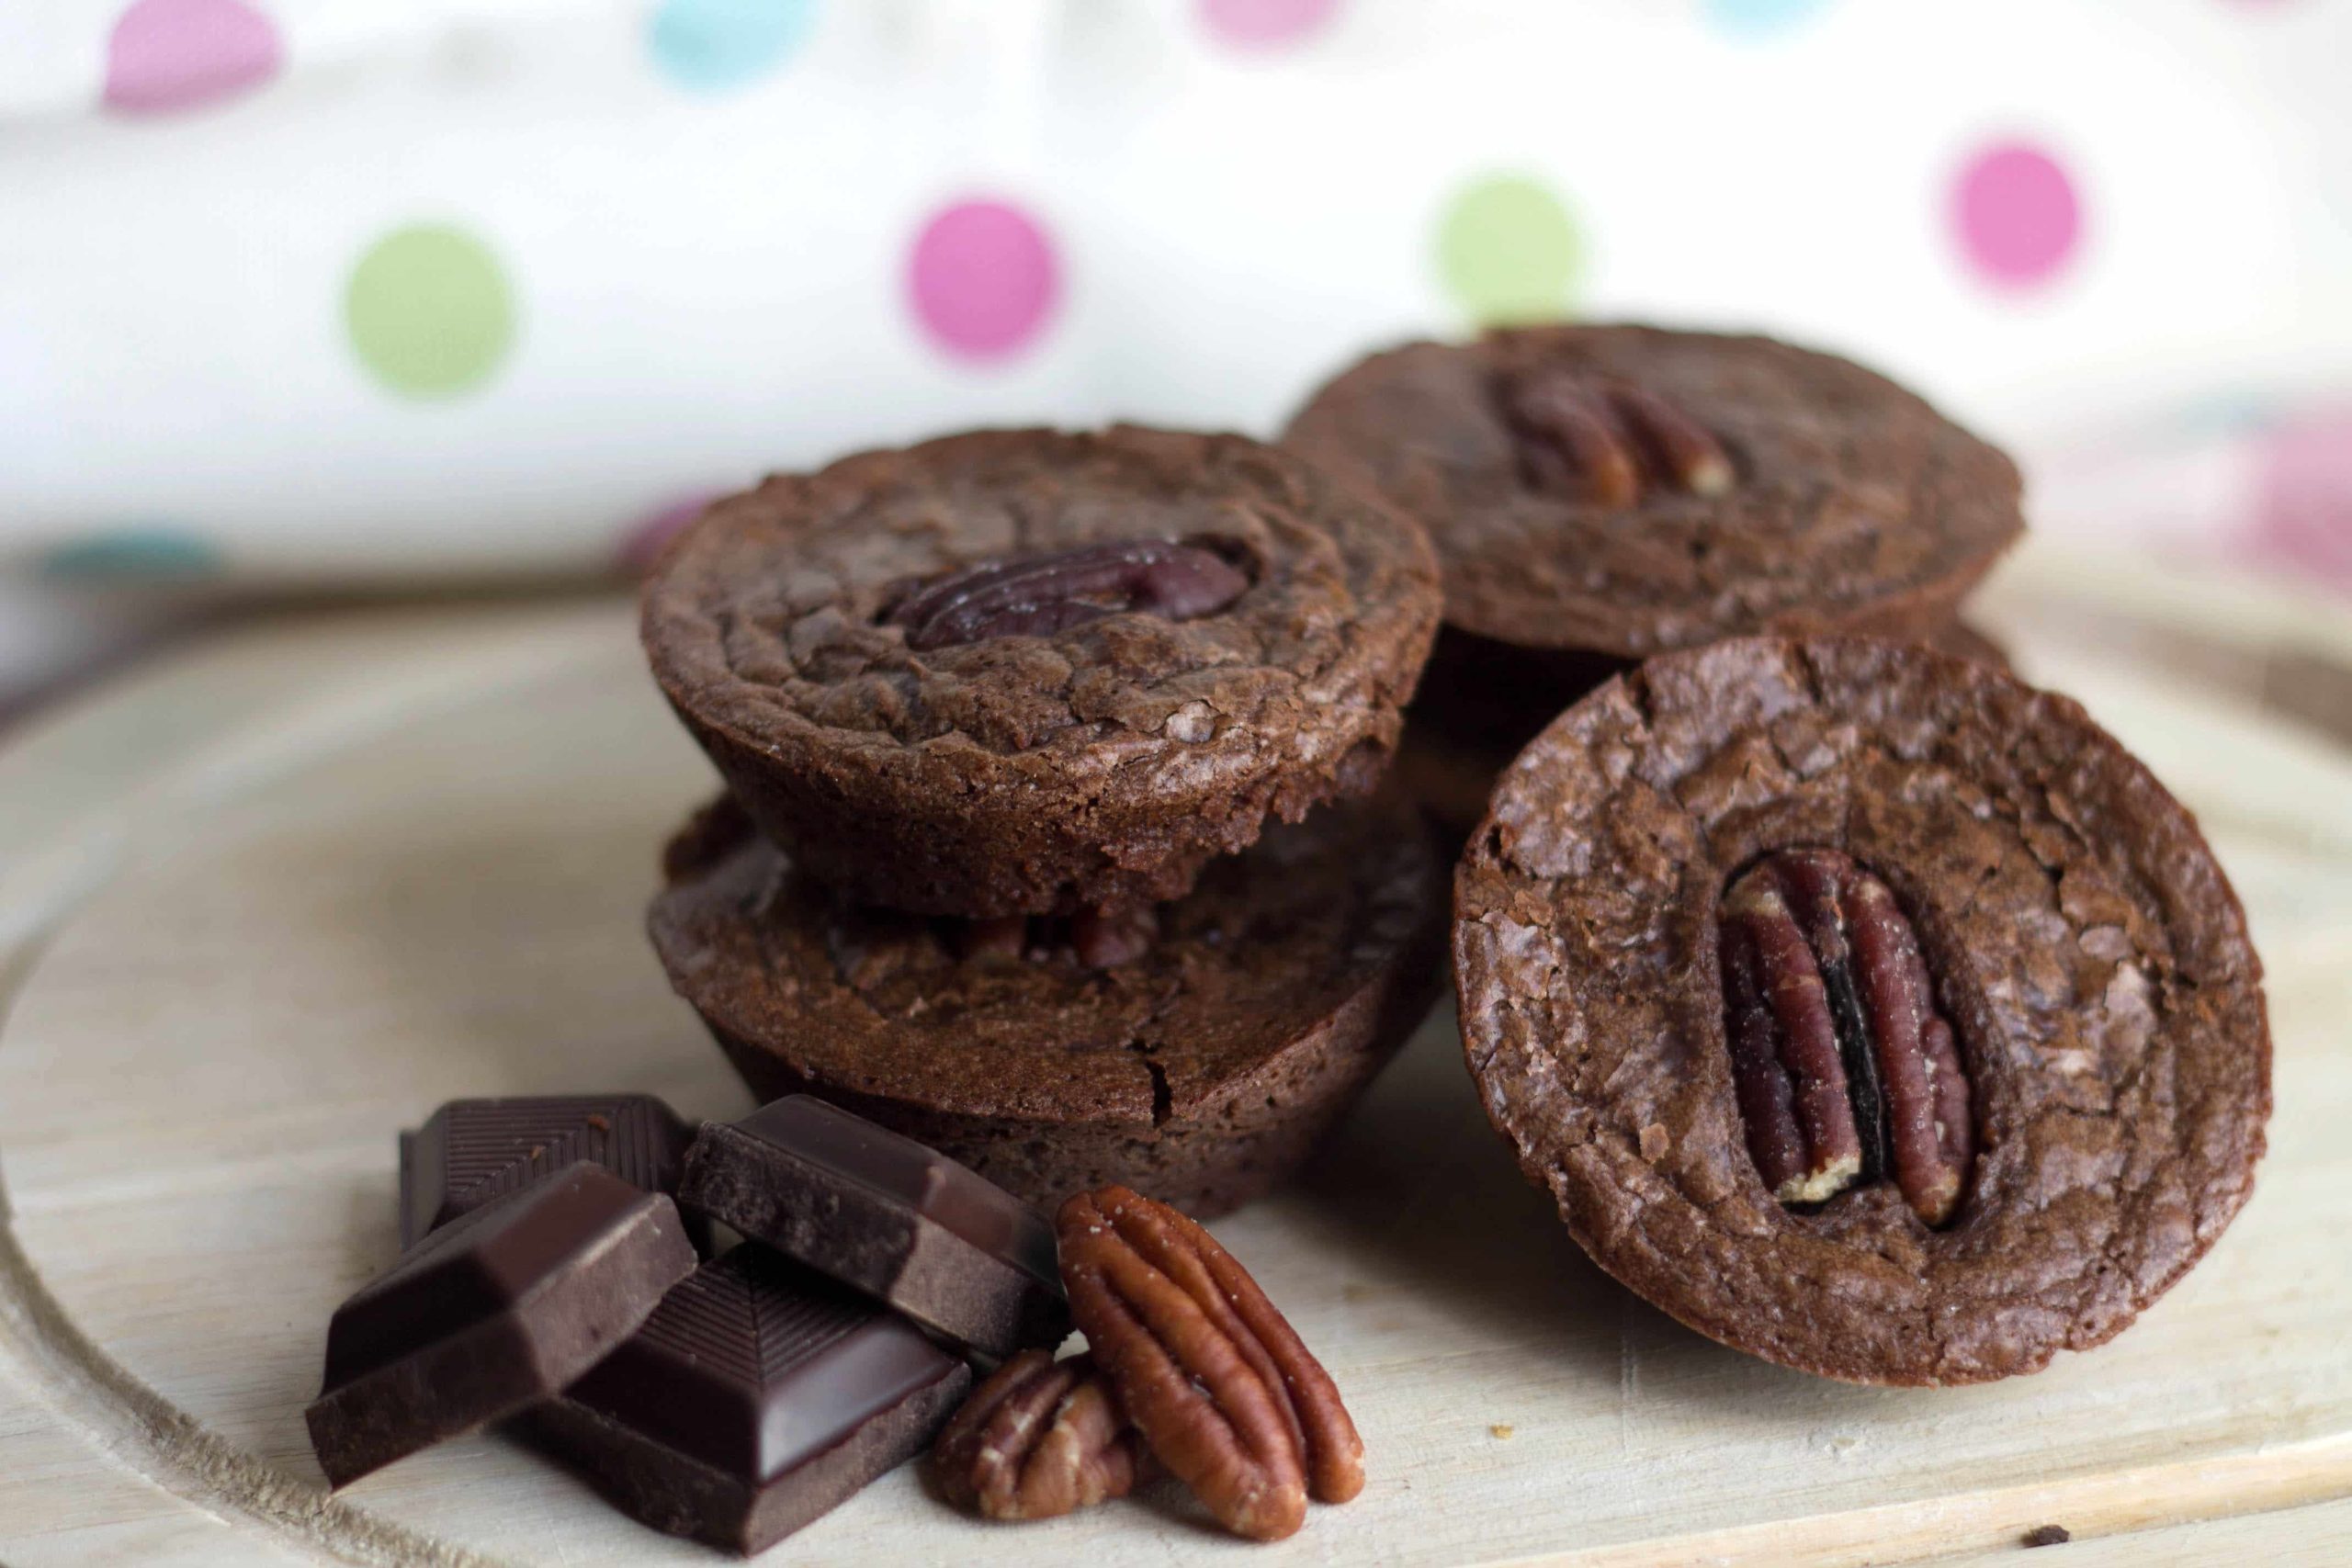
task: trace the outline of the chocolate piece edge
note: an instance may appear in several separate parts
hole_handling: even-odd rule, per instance
[[[994,1356],[1057,1340],[1068,1328],[1067,1306],[1057,1289],[1049,1289],[1027,1270],[988,1253],[899,1201],[728,1122],[707,1122],[685,1156],[678,1201],[974,1349]]]

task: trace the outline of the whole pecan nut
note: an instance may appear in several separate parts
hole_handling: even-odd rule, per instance
[[[1631,507],[1653,486],[1702,497],[1719,497],[1733,489],[1737,474],[1729,454],[1713,433],[1671,402],[1642,388],[1556,367],[1511,377],[1502,385],[1501,402],[1506,421],[1517,438],[1525,478],[1534,489],[1567,494],[1611,510]]]
[[[1190,619],[1223,609],[1250,587],[1250,579],[1238,566],[1207,544],[1138,537],[977,563],[913,586],[883,612],[886,623],[906,628],[908,647],[922,651],[1015,635],[1046,636],[1117,613],[1148,613],[1171,620]]]
[[[978,1386],[943,1431],[933,1450],[941,1485],[950,1501],[999,1521],[1055,1517],[1130,1492],[1145,1461],[1140,1440],[1114,1392],[1087,1354],[1057,1361],[1045,1350],[1021,1351]]]
[[[1356,1496],[1363,1485],[1362,1441],[1329,1376],[1243,1268],[1197,1224],[1166,1206],[1114,1185],[1069,1199],[1057,1217],[1061,1267],[1075,1322],[1159,1462],[1187,1483],[1225,1528],[1253,1540],[1282,1540],[1301,1527],[1307,1496],[1335,1504]]]
[[[1916,931],[1884,883],[1837,850],[1792,849],[1771,853],[1731,884],[1723,903],[1719,945],[1734,1084],[1752,1159],[1768,1186],[1784,1203],[1819,1203],[1853,1186],[1892,1177],[1914,1213],[1931,1227],[1948,1223],[1961,1203],[1975,1151],[1970,1086],[1951,1024],[1937,1012],[1933,988]]]

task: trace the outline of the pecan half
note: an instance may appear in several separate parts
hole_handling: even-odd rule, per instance
[[[1084,1353],[1057,1363],[1048,1351],[1021,1351],[978,1386],[941,1434],[933,1451],[942,1488],[951,1502],[999,1521],[1056,1517],[1130,1492],[1143,1464],[1142,1442],[1108,1382]]]
[[[1770,854],[1731,884],[1722,907],[1718,942],[1734,1085],[1752,1159],[1766,1183],[1784,1203],[1819,1203],[1855,1185],[1891,1176],[1912,1211],[1932,1227],[1949,1223],[1962,1198],[1975,1150],[1970,1087],[1952,1029],[1937,1011],[1931,980],[1915,931],[1886,885],[1840,851],[1793,848]]]
[[[920,651],[1016,635],[1047,636],[1092,620],[1121,613],[1148,613],[1171,620],[1190,619],[1223,609],[1250,587],[1250,577],[1223,555],[1206,545],[1156,538],[1109,541],[1057,551],[981,562],[917,584],[886,609],[884,621],[906,628],[908,646]]]
[[[1168,1207],[1114,1185],[1069,1199],[1057,1217],[1061,1267],[1075,1321],[1159,1461],[1188,1484],[1225,1528],[1248,1538],[1277,1540],[1300,1528],[1307,1496],[1333,1504],[1352,1498],[1363,1486],[1361,1440],[1329,1375],[1249,1275],[1200,1225]]]
[[[1606,509],[1633,507],[1649,489],[1663,488],[1706,498],[1726,494],[1737,480],[1736,468],[1726,449],[1706,428],[1668,400],[1642,388],[1555,367],[1511,377],[1503,383],[1501,403],[1507,422],[1518,438],[1524,477],[1532,488],[1573,496]]]

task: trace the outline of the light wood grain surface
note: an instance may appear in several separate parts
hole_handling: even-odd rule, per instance
[[[625,605],[360,614],[242,636],[143,675],[21,738],[0,762],[0,1561],[11,1564],[330,1562],[713,1562],[714,1554],[641,1529],[518,1445],[487,1435],[423,1455],[327,1499],[301,1427],[329,1312],[394,1252],[393,1134],[453,1095],[628,1088],[662,1093],[691,1116],[737,1113],[749,1100],[653,964],[639,928],[661,837],[710,784],[640,672]],[[1165,1494],[1037,1527],[982,1527],[949,1512],[903,1469],[775,1551],[780,1562],[1871,1562],[2013,1554],[2024,1530],[2059,1522],[2078,1539],[2033,1564],[2263,1558],[2319,1563],[2351,1552],[2352,1410],[2352,1077],[2341,1035],[2352,1010],[2352,764],[2342,743],[2276,710],[2326,722],[2329,697],[2279,670],[2350,670],[2338,621],[2268,596],[2236,604],[2160,576],[2030,553],[1996,587],[1988,614],[2038,678],[2079,694],[2197,808],[2252,910],[2278,1032],[2278,1115],[2256,1199],[2202,1267],[2116,1343],[2024,1381],[1939,1393],[1855,1390],[1761,1365],[1686,1333],[1599,1276],[1515,1172],[1477,1111],[1445,1011],[1424,1030],[1306,1182],[1216,1226],[1329,1363],[1365,1432],[1374,1476],[1365,1495],[1272,1550],[1222,1540]]]

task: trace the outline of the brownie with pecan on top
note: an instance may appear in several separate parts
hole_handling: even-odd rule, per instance
[[[1946,641],[1962,599],[2021,532],[2018,473],[2010,460],[1894,382],[1842,358],[1765,339],[1616,324],[1498,330],[1468,344],[1418,343],[1368,357],[1325,384],[1292,422],[1283,444],[1411,515],[1429,529],[1444,575],[1444,629],[1415,711],[1408,748],[1448,760],[1430,804],[1462,828],[1464,768],[1491,774],[1553,716],[1600,681],[1651,655],[1742,635],[1868,635],[1901,640]]]
[[[2250,1193],[2272,1099],[2262,973],[2239,902],[2188,813],[2074,702],[1927,649],[1862,640],[1756,638],[1658,658],[1605,684],[1544,730],[1507,771],[1457,872],[1454,953],[1466,1057],[1492,1122],[1597,1263],[1655,1305],[1721,1342],[1784,1365],[1858,1382],[1949,1386],[2027,1372],[2117,1335],[2211,1247]]]
[[[666,554],[644,590],[641,635],[661,688],[752,818],[801,868],[854,901],[919,913],[986,918],[1127,908],[1182,896],[1209,860],[1250,846],[1270,818],[1294,822],[1321,800],[1367,792],[1385,768],[1438,619],[1437,569],[1419,527],[1289,454],[1241,438],[1119,427],[1095,434],[987,431],[858,456],[718,502]]]

